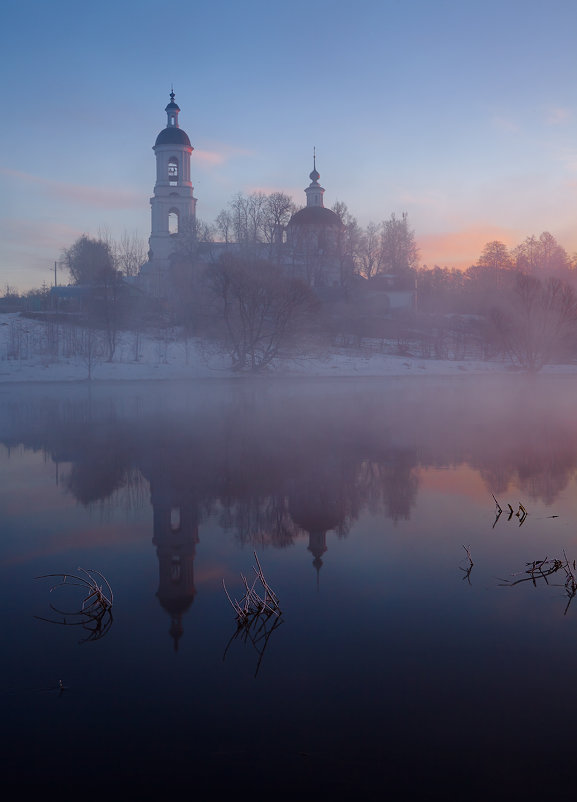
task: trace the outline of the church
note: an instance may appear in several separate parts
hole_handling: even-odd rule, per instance
[[[156,160],[156,179],[151,204],[151,233],[149,239],[148,261],[140,268],[139,283],[141,287],[151,297],[161,298],[170,297],[172,265],[185,254],[198,265],[215,263],[225,253],[242,253],[240,243],[223,242],[203,243],[197,235],[196,200],[191,180],[191,157],[193,150],[188,134],[179,126],[180,109],[171,90],[169,104],[165,107],[166,125],[157,136],[153,149]],[[320,175],[316,168],[316,154],[314,154],[310,183],[305,189],[306,205],[294,213],[285,227],[275,232],[275,246],[272,250],[270,243],[254,243],[256,257],[274,263],[285,275],[303,280],[323,299],[342,297],[346,290],[364,280],[354,276],[353,261],[345,247],[345,226],[337,214],[324,206],[324,188],[319,184]],[[388,309],[411,309],[414,304],[414,291],[395,287],[390,280],[381,298]]]
[[[156,160],[156,179],[153,196],[150,200],[151,210],[151,233],[149,239],[148,261],[142,266],[140,273],[141,284],[148,293],[157,297],[163,295],[169,279],[170,265],[184,239],[194,239],[196,232],[196,200],[191,180],[191,157],[193,150],[189,137],[179,123],[180,108],[175,101],[173,90],[166,108],[166,127],[160,131],[153,147]],[[313,169],[310,174],[311,184],[305,189],[306,206],[293,215],[284,231],[276,232],[280,248],[275,251],[275,259],[286,272],[304,279],[312,286],[328,285],[334,287],[343,285],[344,270],[342,254],[343,224],[337,214],[324,206],[323,200],[324,188],[320,185],[315,156],[313,160]],[[210,250],[212,260],[224,251],[239,248],[236,243],[214,243]],[[270,250],[263,249],[263,256],[270,256]]]

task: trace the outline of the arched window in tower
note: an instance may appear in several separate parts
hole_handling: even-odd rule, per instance
[[[168,164],[168,174],[169,184],[172,186],[176,186],[178,182],[178,160],[174,157],[170,157]]]
[[[181,579],[182,575],[182,568],[181,557],[178,555],[173,555],[171,559],[170,574],[170,578],[173,583],[179,583]]]
[[[172,507],[170,513],[170,528],[172,532],[178,532],[181,527],[181,514],[180,507]]]
[[[168,222],[169,234],[172,235],[178,234],[179,228],[179,215],[177,210],[173,209],[169,211],[168,218]]]

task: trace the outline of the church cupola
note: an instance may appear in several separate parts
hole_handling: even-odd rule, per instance
[[[176,95],[171,91],[170,96],[171,100],[165,108],[167,116],[167,125],[159,134],[154,145],[154,149],[162,145],[179,145],[190,149],[191,153],[193,149],[188,136],[185,131],[180,128],[178,118],[180,110],[174,99]]]
[[[307,207],[323,207],[323,195],[325,191],[318,182],[320,175],[316,168],[316,151],[314,148],[313,155],[313,169],[309,175],[312,183],[304,190],[307,198]]]
[[[172,90],[170,94],[171,102],[166,106],[165,110],[167,114],[167,128],[174,127],[179,128],[178,117],[180,110],[178,105],[174,102],[175,95]]]

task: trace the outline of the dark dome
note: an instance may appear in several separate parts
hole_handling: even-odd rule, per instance
[[[338,215],[330,209],[320,206],[307,206],[294,214],[289,222],[289,225],[306,225],[313,224],[317,225],[342,227],[343,224]]]
[[[160,132],[155,143],[155,147],[161,145],[170,145],[174,144],[192,147],[188,136],[185,131],[177,127],[171,126],[173,127],[167,127]]]

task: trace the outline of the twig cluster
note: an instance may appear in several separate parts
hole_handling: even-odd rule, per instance
[[[240,602],[230,597],[223,578],[223,586],[228,599],[236,614],[237,629],[227,644],[223,657],[223,661],[232,642],[240,637],[245,644],[250,642],[258,654],[258,660],[254,676],[257,676],[269,638],[272,634],[283,622],[278,598],[266,580],[256,554],[254,553],[256,565],[253,569],[255,577],[251,585],[241,573],[241,578],[246,592]]]
[[[97,640],[105,635],[112,623],[112,615],[113,595],[111,587],[108,581],[101,572],[93,569],[87,570],[78,567],[79,575],[66,573],[42,575],[35,579],[55,578],[61,580],[50,587],[50,593],[61,586],[81,587],[86,594],[79,609],[69,610],[62,610],[51,604],[51,609],[56,613],[63,616],[62,620],[46,619],[40,619],[65,626],[81,626],[91,634],[84,640]]]
[[[468,547],[463,545],[467,556],[467,567],[459,566],[464,573],[463,579],[467,579],[467,580],[471,585],[470,578],[471,573],[474,563],[472,559],[470,550],[470,546]]]
[[[518,572],[512,576],[525,575],[521,578],[513,581],[505,580],[502,583],[508,586],[514,586],[529,581],[535,586],[541,580],[550,585],[547,577],[562,571],[565,577],[563,585],[568,600],[565,609],[564,614],[566,614],[573,599],[577,594],[576,561],[569,561],[565,552],[563,552],[563,559],[557,558],[550,559],[547,557],[541,560],[537,560],[526,563],[526,569],[522,572]]]
[[[260,617],[268,618],[272,616],[280,618],[281,612],[278,598],[265,579],[262,569],[255,551],[254,555],[257,566],[252,568],[256,576],[250,586],[245,576],[241,574],[241,578],[245,589],[245,593],[241,601],[233,600],[229,594],[223,578],[223,586],[228,599],[236,614],[237,623],[239,627],[249,627]],[[257,591],[256,587],[261,588],[262,597]]]
[[[519,503],[518,509],[516,513],[509,502],[507,506],[509,510],[507,520],[510,521],[514,514],[519,520],[519,527],[523,524],[527,516],[527,511],[522,503]],[[496,507],[496,517],[492,527],[494,528],[503,512],[502,508],[494,494],[492,494]]]

